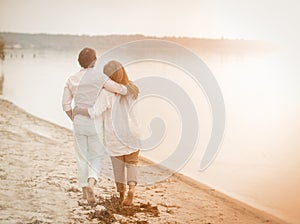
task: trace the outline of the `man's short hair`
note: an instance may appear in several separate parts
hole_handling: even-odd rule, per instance
[[[93,67],[94,63],[96,59],[96,51],[94,49],[88,48],[83,48],[79,54],[78,61],[81,67],[86,68]]]

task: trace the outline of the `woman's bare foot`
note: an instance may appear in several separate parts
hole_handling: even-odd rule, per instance
[[[130,191],[128,191],[126,199],[123,201],[123,204],[128,206],[133,204],[134,194],[134,188],[130,189],[128,190]]]
[[[87,187],[82,187],[83,197],[82,197],[85,201],[87,198]]]

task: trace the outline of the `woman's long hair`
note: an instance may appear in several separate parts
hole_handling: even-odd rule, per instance
[[[113,61],[110,61],[106,64],[105,65],[103,69],[104,74],[105,74],[110,77],[111,80],[115,81],[115,82],[126,86],[128,91],[128,95],[135,99],[136,99],[139,93],[139,90],[137,86],[131,81],[129,79],[125,69],[120,62],[112,60]]]

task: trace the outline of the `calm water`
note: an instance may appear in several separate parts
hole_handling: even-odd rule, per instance
[[[181,172],[232,196],[291,222],[300,223],[300,214],[298,210],[300,206],[300,175],[298,171],[300,167],[300,141],[299,137],[300,125],[299,115],[300,83],[299,72],[286,52],[262,54],[258,55],[236,54],[218,54],[210,53],[198,53],[212,71],[220,86],[225,100],[226,112],[226,130],[221,149],[214,163],[204,172],[198,171],[201,158],[209,139],[212,119],[209,106],[204,93],[187,75],[175,68],[165,64],[150,62],[137,63],[127,67],[128,73],[133,80],[153,74],[170,79],[178,84],[187,91],[197,109],[200,130],[199,143],[197,150],[190,161]],[[63,87],[68,76],[79,70],[77,63],[77,52],[71,52],[17,50],[8,52],[2,67],[5,77],[4,96],[29,112],[35,115],[71,129],[71,125],[61,108],[61,99]],[[146,135],[150,133],[148,126],[153,117],[160,116],[166,122],[167,130],[164,142],[156,149],[143,154],[155,161],[160,161],[167,157],[176,146],[180,137],[180,118],[172,106],[160,99],[154,98],[148,98],[140,102],[139,108],[139,116]]]

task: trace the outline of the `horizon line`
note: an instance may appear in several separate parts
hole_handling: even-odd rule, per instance
[[[62,33],[55,33],[35,32],[25,32],[7,31],[0,31],[0,33],[22,34],[35,35],[50,35],[55,36],[59,35],[72,36],[83,36],[94,37],[113,36],[140,36],[154,38],[168,38],[185,39],[183,38],[190,39],[209,40],[221,40],[240,41],[262,41],[264,40],[254,39],[234,38],[227,38],[223,36],[219,37],[220,38],[206,37],[184,36],[180,36],[172,35],[174,36],[160,35],[147,35],[139,33],[125,34],[116,33],[108,34],[82,34]]]

